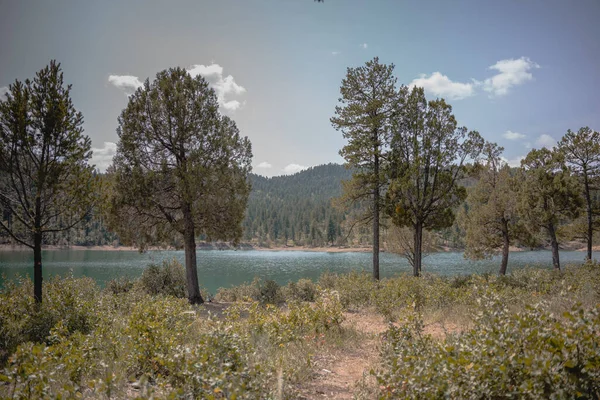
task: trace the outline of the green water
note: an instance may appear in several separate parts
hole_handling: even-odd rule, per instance
[[[274,280],[282,284],[304,278],[317,279],[324,271],[337,272],[348,272],[352,270],[360,270],[371,271],[371,253],[338,253],[287,251],[216,251],[198,251],[198,270],[201,285],[214,294],[219,287],[227,287],[250,281],[256,276]],[[70,250],[43,250],[43,272],[44,280],[56,275],[90,276],[103,286],[106,281],[120,276],[137,277],[142,273],[143,268],[152,263],[158,263],[166,259],[176,258],[183,263],[184,251],[153,251],[142,254],[132,251]],[[461,275],[474,273],[497,272],[500,258],[475,262],[464,259],[462,253],[435,253],[424,258],[424,271],[448,275]],[[13,279],[17,276],[32,275],[33,255],[32,251],[0,251],[0,287],[4,279]],[[510,253],[509,270],[531,266],[551,268],[551,253],[547,251]],[[391,276],[410,271],[409,265],[405,259],[393,254],[382,253],[380,257],[380,268],[382,277]],[[583,262],[585,252],[562,251],[560,255],[562,264]]]

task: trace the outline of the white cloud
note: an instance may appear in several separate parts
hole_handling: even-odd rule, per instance
[[[212,78],[216,80],[222,78],[223,72],[223,68],[218,64],[212,64],[207,66],[203,65],[194,65],[186,70],[194,77],[198,75],[202,75],[206,79]]]
[[[363,44],[359,45],[361,48],[366,49],[368,48],[368,44],[366,43],[361,43]]]
[[[0,100],[4,100],[5,98],[5,97],[9,91],[9,88],[7,87],[0,87]]]
[[[246,92],[244,87],[236,83],[234,77],[230,75],[226,76],[223,75],[223,67],[214,63],[210,65],[193,65],[187,69],[191,76],[195,77],[199,75],[203,76],[208,82],[210,87],[214,89],[220,106],[222,111],[231,113],[242,107],[244,103],[234,98]],[[138,77],[129,75],[110,75],[108,81],[118,88],[124,90],[127,95],[131,95],[139,87],[144,84]]]
[[[116,153],[117,147],[116,143],[110,142],[104,142],[104,146],[101,148],[92,148],[93,156],[92,154],[91,163],[96,165],[96,168],[103,172],[104,172],[111,163],[113,158]]]
[[[342,53],[340,52],[342,51],[332,51],[331,54],[332,56],[336,56]]]
[[[227,112],[232,112],[240,108],[243,104],[234,97],[239,96],[246,92],[246,89],[242,86],[236,83],[234,77],[230,75],[226,76],[223,75],[223,67],[214,63],[210,65],[193,65],[186,70],[194,77],[200,75],[204,77],[215,91],[220,105],[223,110]]]
[[[510,159],[506,159],[505,157],[501,157],[501,160],[507,164],[511,167],[519,167],[521,164],[521,160],[522,160],[526,157],[524,156],[520,156]]]
[[[269,163],[265,161],[260,163],[255,167],[258,168],[267,169],[272,168],[272,165]]]
[[[220,103],[220,106],[227,111],[231,112],[235,111],[242,106],[242,105],[243,104],[236,100],[231,100],[231,101]]]
[[[545,147],[549,149],[551,149],[555,146],[557,145],[557,141],[554,138],[547,134],[543,134],[538,137],[536,141],[536,145],[540,147]]]
[[[286,174],[294,174],[308,168],[308,167],[297,164],[292,163],[283,168],[283,172]]]
[[[526,135],[508,130],[503,134],[503,137],[509,140],[517,140],[522,139],[526,137]]]
[[[444,75],[439,72],[435,72],[428,77],[424,74],[421,74],[419,78],[413,80],[408,86],[411,87],[417,86],[422,87],[428,92],[436,96],[447,98],[453,100],[457,100],[472,96],[475,94],[475,83],[466,83],[454,82]]]
[[[483,89],[488,92],[493,96],[499,96],[506,95],[513,86],[522,84],[533,79],[533,75],[530,71],[534,69],[540,68],[540,66],[526,57],[522,57],[518,59],[509,59],[501,60],[487,69],[489,69],[498,71],[499,73],[490,78],[486,79],[483,83]]]
[[[143,85],[143,82],[140,81],[138,77],[129,75],[109,75],[108,82],[112,84],[116,87],[123,90],[127,95],[133,94],[137,89]]]

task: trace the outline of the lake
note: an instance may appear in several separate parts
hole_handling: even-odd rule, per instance
[[[323,272],[348,272],[352,270],[371,271],[371,253],[337,253],[294,251],[223,251],[213,250],[211,251],[198,251],[198,267],[201,286],[214,294],[219,287],[227,287],[250,281],[256,276],[271,279],[283,284],[303,278],[317,279]],[[174,258],[184,262],[184,251],[152,251],[141,254],[135,251],[70,250],[43,250],[43,275],[45,279],[55,275],[72,274],[77,277],[86,276],[94,278],[100,285],[104,285],[107,281],[120,276],[138,277],[147,265]],[[462,253],[436,253],[426,256],[423,261],[423,271],[447,275],[461,275],[475,273],[496,273],[499,267],[500,258],[496,257],[490,260],[476,261],[464,260]],[[0,251],[0,287],[4,279],[13,279],[19,275],[32,275],[33,251]],[[546,251],[511,252],[508,271],[529,266],[551,268],[551,251]],[[409,264],[404,258],[393,254],[380,253],[380,271],[383,278],[411,271]],[[582,263],[585,257],[585,252],[571,251],[561,251],[561,266],[570,263]],[[594,258],[598,259],[598,253],[594,253]]]

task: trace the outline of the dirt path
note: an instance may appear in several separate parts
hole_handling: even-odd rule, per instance
[[[379,335],[387,329],[382,317],[366,311],[355,313],[345,313],[344,327],[352,327],[358,332],[357,340],[351,339],[356,343],[350,348],[335,349],[315,357],[315,367],[316,373],[313,379],[305,384],[300,389],[301,399],[353,399],[358,383],[364,379],[369,380],[369,370],[377,365],[379,357]]]
[[[314,358],[315,374],[312,380],[304,384],[300,389],[300,399],[337,399],[342,400],[353,399],[356,394],[358,398],[368,399],[373,398],[376,383],[374,377],[370,376],[370,370],[379,366],[379,351],[381,340],[381,334],[387,330],[388,326],[383,317],[372,310],[364,310],[354,313],[344,313],[345,320],[342,326],[355,329],[358,337],[347,342],[354,344],[352,345],[330,350]],[[438,321],[426,324],[424,328],[424,334],[430,335],[435,339],[442,340],[447,334],[459,331],[459,327],[455,324]]]

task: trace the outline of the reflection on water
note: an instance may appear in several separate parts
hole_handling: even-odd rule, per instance
[[[371,271],[371,253],[337,253],[289,251],[198,251],[198,266],[201,285],[213,294],[220,287],[226,287],[250,281],[256,276],[275,280],[282,284],[302,278],[316,279],[324,272],[347,272],[353,270]],[[94,278],[102,286],[107,281],[119,276],[137,277],[147,265],[174,258],[184,262],[184,251],[153,251],[141,254],[133,251],[70,250],[43,250],[43,272],[45,280],[54,275],[63,275],[71,273],[75,276],[88,276]],[[462,253],[435,253],[423,258],[423,271],[449,275],[456,275],[487,272],[496,273],[499,267],[500,257],[496,257],[490,260],[472,261],[464,259]],[[18,275],[32,275],[33,251],[0,251],[0,286],[4,279],[13,279]],[[529,266],[551,268],[551,251],[511,252],[509,260],[509,270]],[[380,269],[382,278],[412,271],[404,258],[383,252],[380,257]],[[583,262],[586,252],[564,251],[560,253],[562,264]]]

